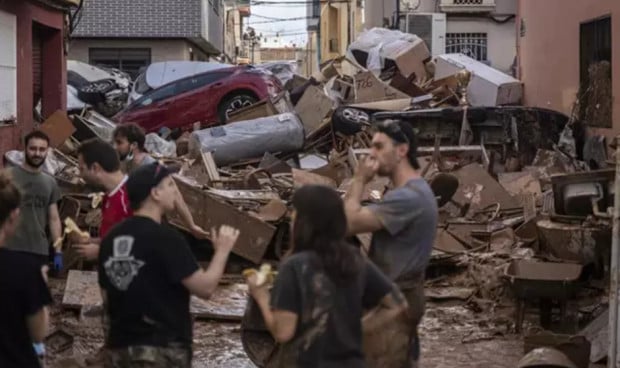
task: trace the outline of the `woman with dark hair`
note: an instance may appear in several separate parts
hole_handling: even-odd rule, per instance
[[[12,236],[19,222],[19,208],[21,201],[21,196],[18,189],[7,172],[0,172],[0,368],[28,368],[41,366],[34,347],[40,347],[47,333],[48,327],[48,314],[47,307],[52,301],[51,296],[46,284],[46,278],[47,266],[43,266],[25,252],[11,250],[4,248],[5,240]]]
[[[258,285],[256,274],[248,278],[249,291],[258,304],[268,329],[276,341],[281,344],[277,362],[277,367],[365,367],[362,349],[362,334],[374,330],[406,310],[407,304],[398,290],[376,267],[362,257],[359,250],[345,242],[347,226],[343,203],[337,192],[325,186],[309,185],[299,189],[293,196],[293,252],[280,266],[270,295],[267,284]],[[372,318],[362,320],[365,310],[378,307]]]

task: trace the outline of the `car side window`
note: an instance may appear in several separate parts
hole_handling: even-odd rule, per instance
[[[182,80],[177,83],[177,88],[175,92],[176,94],[180,94],[188,92],[205,86],[215,82],[226,77],[231,74],[228,72],[220,72],[218,73],[209,73],[200,75]]]
[[[153,91],[153,92],[145,96],[140,100],[139,105],[142,106],[148,106],[152,104],[166,99],[175,95],[176,83],[169,85]]]

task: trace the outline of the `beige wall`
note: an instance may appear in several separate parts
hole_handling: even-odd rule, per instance
[[[492,21],[481,18],[469,19],[450,18],[447,22],[446,33],[487,33],[487,57],[493,67],[509,74],[516,54],[516,26],[514,20],[508,22],[504,24],[498,24]]]
[[[109,40],[87,39],[73,39],[69,46],[69,53],[68,58],[72,60],[76,60],[89,63],[89,48],[151,48],[151,62],[156,62],[182,60],[190,60],[190,47],[193,51],[196,59],[198,59],[199,54],[203,56],[204,60],[209,59],[187,40]]]
[[[525,104],[553,109],[569,114],[579,87],[579,74],[580,62],[579,57],[580,23],[611,14],[612,26],[612,85],[614,98],[612,103],[613,113],[613,129],[598,129],[597,131],[610,137],[620,133],[620,100],[617,95],[620,91],[620,45],[620,0],[521,0],[519,6],[519,19],[523,20],[524,36],[518,38],[519,68],[520,79],[524,82]]]

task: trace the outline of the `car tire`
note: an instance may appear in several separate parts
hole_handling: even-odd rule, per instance
[[[369,114],[362,110],[345,106],[337,108],[332,117],[332,122],[334,130],[345,135],[353,135],[361,131],[363,127],[369,124],[370,118]]]
[[[78,89],[78,98],[84,102],[94,105],[106,101],[106,93],[116,88],[116,82],[112,79],[104,79],[102,80],[96,81],[88,84]]]
[[[218,108],[218,116],[220,123],[225,124],[228,119],[228,115],[232,112],[251,105],[257,102],[257,99],[253,96],[246,93],[242,93],[234,95],[227,98],[221,102]]]

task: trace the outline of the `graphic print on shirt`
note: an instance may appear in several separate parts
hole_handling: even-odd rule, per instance
[[[133,257],[131,254],[135,238],[132,236],[119,236],[114,238],[113,243],[113,255],[105,262],[104,267],[109,280],[114,287],[121,291],[126,291],[133,280],[138,275],[139,269],[146,263]]]

